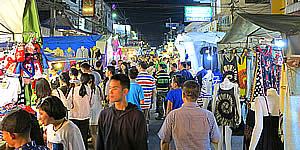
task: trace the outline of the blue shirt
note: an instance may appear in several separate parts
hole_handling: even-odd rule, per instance
[[[177,88],[177,89],[172,90],[168,92],[166,99],[171,102],[173,103],[173,105],[172,110],[177,109],[181,107],[183,103],[182,96],[182,90],[181,88]]]
[[[141,110],[140,101],[140,100],[144,100],[144,95],[143,88],[140,86],[142,85],[140,85],[135,82],[131,82],[130,85],[130,89],[126,97],[127,102],[130,103],[137,105],[137,106],[139,109],[140,110]]]
[[[193,76],[192,75],[188,70],[184,69],[180,71],[180,73],[185,79],[185,81],[189,80],[193,80]]]

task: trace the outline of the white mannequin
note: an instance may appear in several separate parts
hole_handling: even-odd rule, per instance
[[[237,107],[239,118],[238,124],[242,123],[241,122],[241,109],[239,97],[239,88],[237,84],[236,83],[232,83],[228,78],[225,78],[223,82],[219,84],[221,86],[217,86],[217,83],[214,89],[214,94],[213,98],[212,109],[213,113],[215,113],[215,109],[216,105],[217,95],[219,88],[223,89],[224,90],[228,90],[232,88],[234,88],[234,93]],[[224,139],[225,141],[226,150],[231,150],[231,141],[232,131],[229,126],[225,126],[225,135],[223,135],[223,126],[219,126],[220,131],[222,135],[220,140],[216,149],[221,150],[223,149],[223,143]]]
[[[257,144],[260,138],[263,128],[263,117],[270,115],[267,113],[270,113],[271,116],[279,116],[279,111],[280,107],[279,102],[280,102],[280,98],[275,89],[273,88],[267,90],[267,96],[265,101],[265,98],[263,96],[257,97],[255,100],[255,126],[254,126],[250,144],[249,150],[255,150]],[[268,111],[268,107],[269,108],[269,112]],[[267,100],[267,104],[266,102]]]

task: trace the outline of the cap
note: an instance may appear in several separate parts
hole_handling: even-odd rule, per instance
[[[31,129],[31,123],[32,125],[31,116],[27,111],[21,109],[17,109],[12,111],[5,116],[0,125],[0,130],[5,131],[12,133],[23,133]]]

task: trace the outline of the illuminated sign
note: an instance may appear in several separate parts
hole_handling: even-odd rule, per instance
[[[185,15],[184,20],[186,22],[211,22],[212,20],[212,7],[193,6],[185,6],[184,8],[185,12],[184,17]]]
[[[213,1],[211,0],[193,0],[194,2],[205,3],[211,3]]]
[[[121,35],[125,35],[126,32],[127,36],[129,36],[131,32],[131,26],[129,25],[123,25],[117,24],[113,24],[113,28],[114,32],[120,34]]]
[[[82,15],[88,17],[93,17],[95,13],[95,0],[82,0]]]

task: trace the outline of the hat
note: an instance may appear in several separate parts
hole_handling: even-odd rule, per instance
[[[32,125],[31,116],[27,111],[21,109],[17,109],[12,111],[5,116],[0,125],[0,130],[5,131],[12,133],[23,133],[31,129],[31,123]]]

